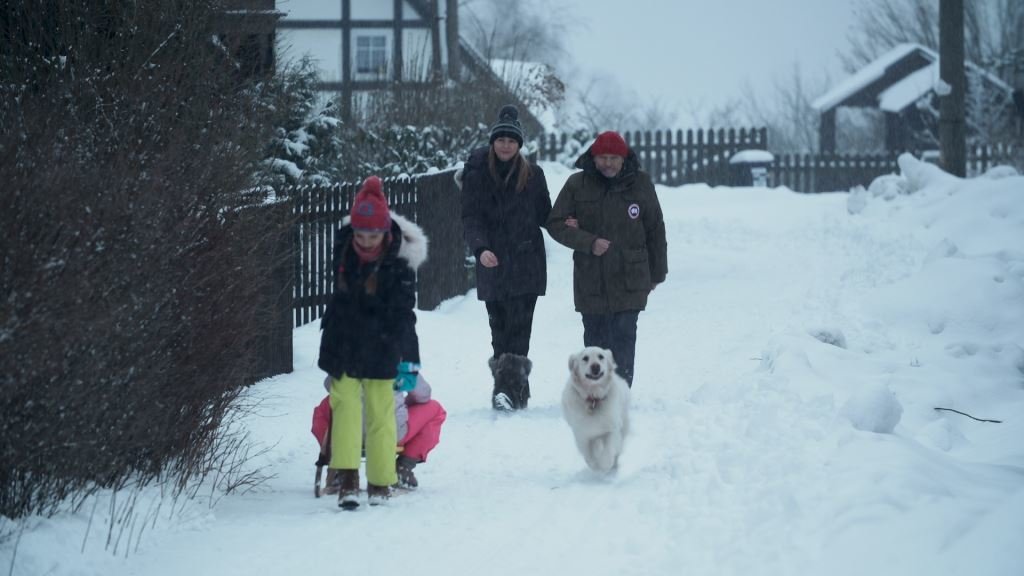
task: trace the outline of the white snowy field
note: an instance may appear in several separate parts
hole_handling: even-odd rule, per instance
[[[1024,177],[999,172],[969,181],[956,179],[907,157],[901,175],[879,179],[869,191],[800,195],[784,189],[659,187],[669,237],[669,275],[640,317],[632,431],[618,472],[605,478],[586,471],[557,405],[570,354],[582,346],[582,325],[572,306],[570,251],[549,240],[549,293],[539,301],[532,342],[533,396],[527,412],[497,417],[489,408],[489,335],[484,308],[472,293],[418,316],[424,372],[449,414],[439,447],[417,471],[422,487],[381,507],[342,512],[333,498],[312,498],[316,443],[309,431],[312,409],[324,394],[316,359],[319,335],[315,323],[295,330],[295,371],[250,388],[261,409],[244,421],[253,438],[269,450],[254,463],[272,477],[253,492],[157,506],[156,490],[139,493],[134,521],[110,526],[111,506],[106,495],[78,512],[31,520],[17,538],[0,544],[0,574],[71,576],[197,576],[331,574],[444,576],[515,575],[1020,575],[1024,567]],[[545,165],[553,197],[570,173],[564,166]],[[935,407],[949,408],[1002,423],[982,422]]]

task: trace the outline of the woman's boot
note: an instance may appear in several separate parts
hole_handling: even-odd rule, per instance
[[[497,411],[512,411],[514,405],[510,394],[506,387],[506,378],[500,368],[500,358],[492,358],[487,361],[492,373],[493,382],[492,393],[492,408]],[[508,356],[503,354],[501,358]]]
[[[502,355],[497,359],[492,359],[490,363],[495,382],[494,392],[492,394],[494,408],[502,410],[517,410],[526,408],[530,394],[528,376],[532,369],[532,363],[527,357],[517,354],[507,353]],[[500,400],[503,407],[497,406]]]

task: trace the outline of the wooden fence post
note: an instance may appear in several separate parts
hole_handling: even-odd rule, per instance
[[[665,180],[664,169],[664,159],[663,157],[665,149],[662,140],[662,130],[656,130],[654,136],[654,152],[655,156],[653,162],[651,176],[655,182],[661,182]]]
[[[430,253],[428,259],[418,272],[418,290],[417,307],[422,310],[433,310],[445,300],[468,292],[474,285],[474,267],[469,259],[463,236],[463,228],[461,218],[461,195],[453,180],[454,169],[442,172],[418,177],[414,181],[416,189],[419,218],[418,222],[429,239]]]

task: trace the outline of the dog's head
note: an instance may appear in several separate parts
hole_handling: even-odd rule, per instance
[[[611,350],[596,347],[587,347],[569,357],[569,366],[573,384],[585,396],[597,396],[602,397],[606,394],[616,367]]]

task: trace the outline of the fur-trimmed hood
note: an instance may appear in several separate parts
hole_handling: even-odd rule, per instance
[[[397,226],[401,233],[401,242],[399,246],[398,257],[407,261],[412,269],[416,270],[427,260],[429,241],[422,228],[410,220],[392,210],[390,214],[392,221],[392,234]],[[350,216],[345,216],[342,222],[343,227],[350,225]]]

